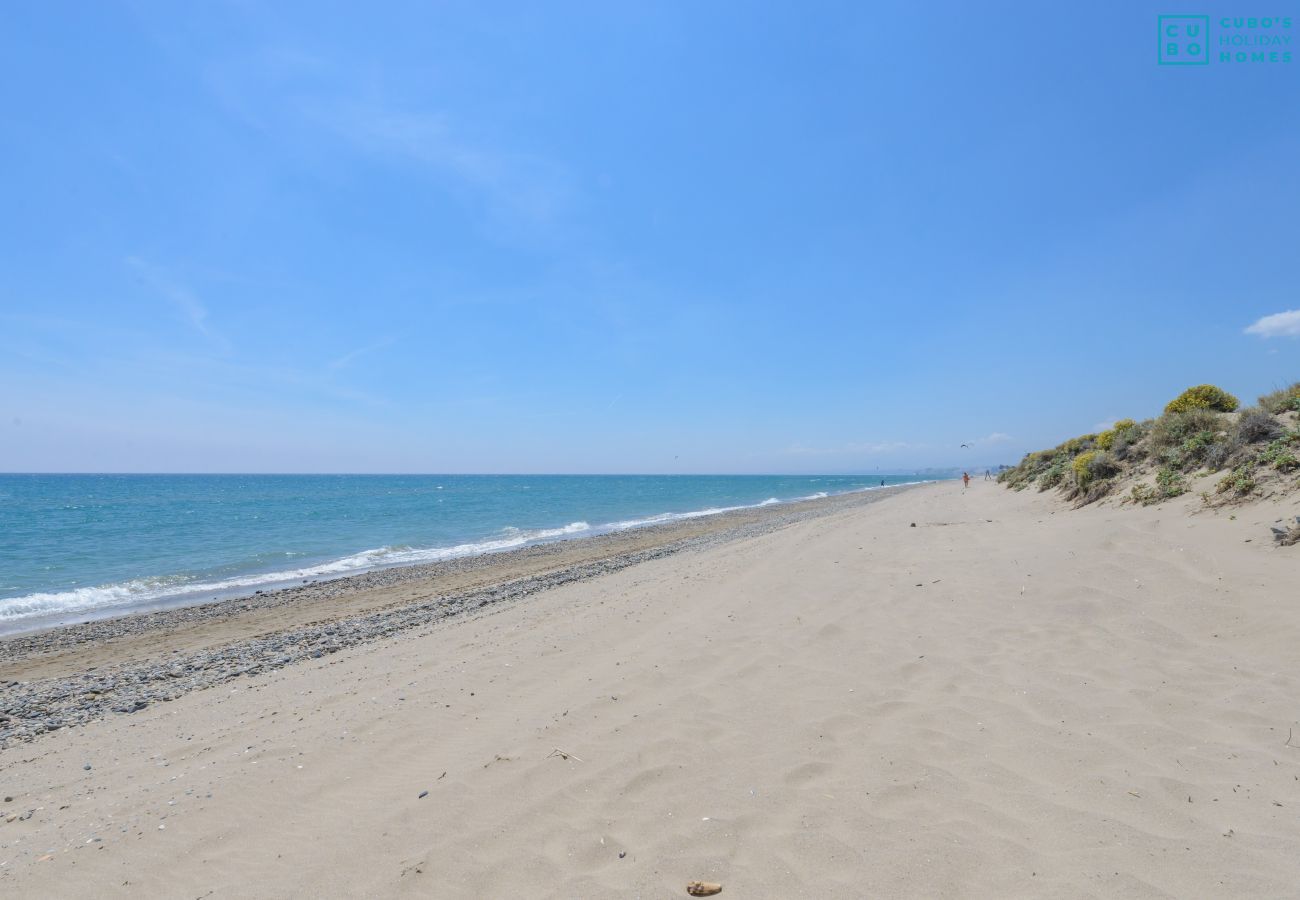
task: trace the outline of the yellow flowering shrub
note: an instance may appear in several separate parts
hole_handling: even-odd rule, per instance
[[[1194,409],[1207,409],[1225,412],[1234,412],[1240,404],[1236,397],[1213,385],[1205,384],[1189,388],[1168,404],[1165,409],[1166,413],[1184,412]]]

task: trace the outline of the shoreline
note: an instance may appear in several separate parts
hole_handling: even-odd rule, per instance
[[[821,503],[808,515],[759,516],[641,546],[558,545],[490,573],[443,573],[440,585],[462,577],[463,593],[425,601],[420,580],[350,595],[365,612],[333,619],[305,659],[283,666],[261,640],[245,671],[205,690],[182,690],[198,660],[227,675],[239,627],[265,631],[304,602],[240,612],[199,632],[174,627],[27,656],[27,670],[101,662],[83,677],[1,689],[5,717],[23,690],[42,689],[52,715],[102,702],[93,691],[156,692],[160,701],[0,748],[0,885],[22,896],[388,896],[505,897],[680,896],[687,881],[713,881],[739,897],[1290,896],[1299,878],[1300,757],[1295,748],[1300,611],[1290,602],[1296,557],[1270,540],[1269,523],[1297,512],[1297,496],[1219,511],[1190,496],[1158,506],[1068,508],[1051,496],[978,481],[903,489],[878,501]],[[224,636],[228,641],[205,658],[189,649]],[[321,634],[310,623],[272,636]]]
[[[129,713],[240,677],[267,673],[307,658],[315,658],[523,598],[546,589],[599,576],[653,559],[762,534],[799,522],[857,508],[921,487],[924,483],[865,489],[813,499],[745,507],[658,524],[416,565],[402,565],[207,602],[0,635],[5,661],[0,667],[0,696],[8,710],[0,719],[0,748],[118,713]]]
[[[325,554],[294,569],[254,570],[178,584],[172,591],[107,602],[0,617],[0,638],[93,622],[198,606],[394,569],[428,566],[460,559],[502,553],[548,543],[587,539],[734,512],[875,491],[885,487],[916,486],[936,479],[864,486],[779,499],[775,496],[759,501],[651,514],[591,526],[585,521],[513,532],[520,536],[463,538],[462,542],[444,546],[395,548],[391,547],[344,551],[342,556]],[[71,596],[83,591],[106,592],[172,576],[136,576],[123,581],[76,589],[51,589],[0,599],[0,604],[13,604]],[[372,556],[379,561],[368,564],[352,563],[359,558]],[[385,555],[415,557],[406,559],[384,559]]]

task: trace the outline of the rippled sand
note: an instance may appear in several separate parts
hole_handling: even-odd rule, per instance
[[[1270,545],[1267,522],[1295,509],[1277,506],[1189,516],[1182,507],[1062,509],[1052,498],[975,485],[936,484],[770,532],[672,555],[545,591],[479,616],[452,620],[19,745],[0,752],[5,815],[32,816],[0,825],[0,893],[27,896],[295,897],[317,896],[556,897],[683,897],[688,880],[721,881],[724,897],[1289,897],[1300,882],[1300,735],[1300,645],[1299,554]]]

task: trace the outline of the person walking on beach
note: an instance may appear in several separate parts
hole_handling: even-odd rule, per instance
[[[991,470],[986,470],[984,480],[992,480]]]
[[[969,487],[970,480],[971,480],[968,472],[963,472],[962,478],[963,480],[964,489]]]

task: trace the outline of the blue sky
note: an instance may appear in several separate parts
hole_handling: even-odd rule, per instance
[[[1300,377],[1300,315],[1256,322],[1300,308],[1295,266],[1300,239],[1300,63],[1158,67],[1156,19],[1164,4],[844,3],[371,4],[54,2],[10,6],[0,38],[0,150],[5,214],[0,219],[0,471],[845,472],[1006,461],[1119,416],[1148,417],[1186,385],[1213,381],[1247,398]],[[1246,3],[1201,3],[1191,12],[1239,16],[1270,12]]]

